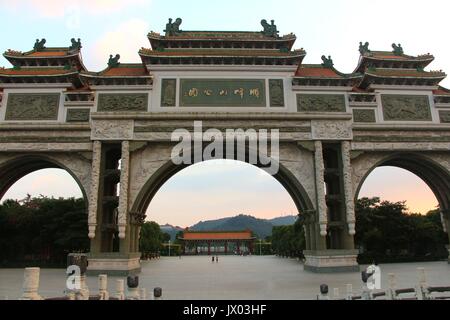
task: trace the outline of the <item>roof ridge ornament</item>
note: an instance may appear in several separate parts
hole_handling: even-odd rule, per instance
[[[120,55],[118,54],[117,53],[115,57],[112,56],[114,55],[110,55],[109,61],[108,62],[108,66],[111,68],[118,67],[120,63],[119,64]]]
[[[180,34],[182,30],[180,30],[180,25],[182,24],[182,20],[181,18],[177,18],[174,23],[172,19],[173,18],[169,18],[169,22],[166,24],[166,28],[164,31],[166,36],[172,36]]]
[[[271,24],[268,23],[266,19],[262,19],[264,20],[261,20],[261,25],[262,25],[264,29],[262,32],[265,36],[278,38],[279,36],[279,30],[278,32],[277,27],[274,23],[274,20],[271,20]]]
[[[332,59],[331,56],[328,56],[328,59],[324,54],[321,58],[323,62],[322,65],[323,66],[327,68],[333,68],[334,64]]]
[[[45,49],[45,47],[46,39],[44,38],[40,39],[42,40],[36,39],[36,41],[34,45],[34,50],[36,51],[40,51],[44,49]]]
[[[399,55],[399,56],[404,54],[403,48],[402,48],[401,44],[396,45],[395,43],[392,44],[393,52],[395,55]]]
[[[79,40],[75,40],[75,38],[72,38],[71,41],[71,47],[70,45],[69,50],[80,50],[82,47],[80,38],[77,39]]]
[[[367,53],[370,53],[369,46],[369,42],[365,42],[364,46],[362,42],[360,42],[359,49],[360,54],[363,55]]]

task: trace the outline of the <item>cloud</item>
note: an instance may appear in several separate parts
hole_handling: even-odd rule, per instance
[[[119,12],[127,7],[130,7],[138,5],[143,6],[151,4],[151,0],[129,0],[125,1],[121,0],[18,0],[14,1],[5,1],[1,4],[7,9],[17,12],[17,11],[28,10],[39,16],[47,18],[61,18],[74,12],[78,12],[91,15],[103,15],[110,14],[114,12]]]
[[[86,56],[94,60],[88,61],[87,65],[91,68],[98,69],[105,69],[110,54],[121,54],[120,62],[141,62],[138,53],[139,48],[149,46],[146,36],[149,30],[149,25],[147,21],[136,19],[132,19],[121,24],[114,30],[107,32],[98,39],[94,41],[94,45],[91,50]]]

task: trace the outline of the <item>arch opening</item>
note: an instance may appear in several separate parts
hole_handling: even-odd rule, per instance
[[[356,207],[356,227],[357,233],[355,239],[356,246],[360,249],[359,263],[369,263],[376,259],[387,262],[398,262],[446,259],[448,254],[447,248],[449,237],[446,233],[448,229],[448,214],[450,206],[450,176],[447,170],[431,159],[417,154],[396,154],[387,157],[374,165],[366,174],[357,187],[355,195]],[[376,192],[383,189],[388,192]]]
[[[66,267],[67,253],[76,252],[87,252],[89,248],[89,240],[87,236],[87,202],[86,193],[81,183],[73,172],[57,161],[47,156],[29,156],[14,158],[0,166],[0,240],[0,265],[8,267],[40,266],[45,267]]]

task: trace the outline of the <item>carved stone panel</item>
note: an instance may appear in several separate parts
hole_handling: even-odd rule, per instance
[[[92,120],[92,129],[91,140],[133,140],[133,120]]]
[[[69,109],[67,110],[66,121],[69,122],[89,122],[90,116],[90,109],[82,108],[84,109]]]
[[[351,126],[351,122],[347,121],[340,121],[336,120],[332,121],[328,120],[311,120],[312,132],[312,140],[353,140],[353,135]]]
[[[10,93],[8,96],[7,106],[5,120],[57,120],[59,107],[60,95],[59,93],[44,93],[28,94]]]
[[[265,80],[261,79],[180,79],[180,107],[266,107],[266,99]]]
[[[148,99],[148,93],[136,93],[132,94],[126,93],[128,94],[99,94],[98,99],[98,104],[97,111],[102,112],[125,111],[147,111]]]
[[[450,111],[439,111],[439,114],[441,123],[450,123]]]
[[[376,121],[375,110],[371,109],[354,109],[353,112],[353,121],[356,123],[375,123]]]
[[[270,79],[269,82],[269,86],[270,106],[273,107],[282,107],[285,105],[284,102],[284,91],[283,80],[279,79]]]
[[[300,112],[346,112],[345,95],[341,94],[297,94],[297,111]]]
[[[425,95],[382,95],[381,97],[382,101],[384,118],[385,121],[432,121],[429,98]]]
[[[162,81],[161,94],[161,106],[164,107],[172,107],[176,106],[176,79],[163,79]]]

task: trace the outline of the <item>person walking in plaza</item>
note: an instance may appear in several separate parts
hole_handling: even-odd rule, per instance
[[[217,255],[216,257],[216,263],[220,262],[219,261],[219,257]]]

